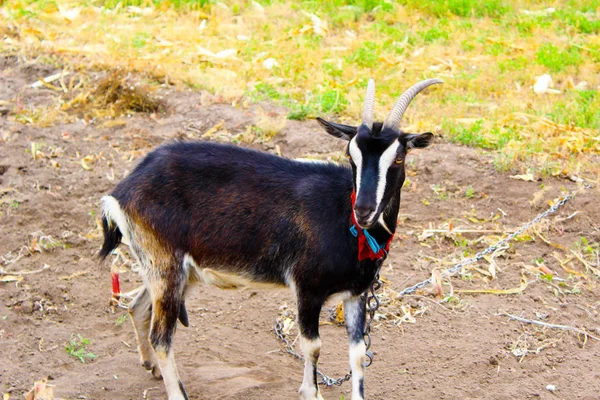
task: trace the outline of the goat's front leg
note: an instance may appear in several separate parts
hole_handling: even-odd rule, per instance
[[[303,382],[299,391],[301,400],[323,400],[318,387],[317,370],[318,359],[320,354],[321,342],[319,335],[319,315],[322,307],[323,301],[315,296],[300,292],[298,295],[298,319],[301,336],[301,344],[305,360],[305,364]]]
[[[348,299],[344,301],[344,316],[349,342],[349,358],[352,375],[352,400],[364,400],[364,385],[363,381],[365,361],[365,355],[366,347],[364,341],[364,331],[366,315],[366,304],[364,295]]]

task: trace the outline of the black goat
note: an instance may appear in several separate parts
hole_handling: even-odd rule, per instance
[[[104,243],[99,256],[104,260],[125,238],[139,263],[144,286],[130,306],[143,366],[164,379],[169,399],[188,399],[176,369],[171,343],[178,318],[187,325],[184,298],[190,283],[201,281],[223,288],[270,285],[291,287],[297,296],[298,319],[305,358],[304,380],[299,391],[302,399],[321,399],[315,371],[320,350],[319,314],[326,299],[335,294],[343,294],[346,325],[350,343],[353,399],[363,399],[365,299],[363,294],[374,280],[379,259],[383,257],[395,232],[400,203],[400,191],[405,178],[404,160],[409,149],[429,146],[432,133],[410,134],[401,132],[398,127],[408,105],[420,91],[441,80],[431,79],[415,84],[401,96],[384,123],[373,123],[374,83],[369,81],[361,126],[355,127],[318,120],[328,133],[349,141],[347,152],[352,167],[323,163],[304,163],[233,146],[203,142],[181,142],[165,145],[148,154],[128,177],[118,184],[112,194],[103,198]]]

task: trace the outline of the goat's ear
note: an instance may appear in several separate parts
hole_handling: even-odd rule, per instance
[[[433,134],[430,132],[419,134],[404,134],[401,138],[405,143],[405,147],[408,151],[417,148],[424,148],[429,146],[433,140]]]
[[[331,135],[345,140],[349,140],[356,135],[357,129],[356,127],[340,124],[329,122],[321,118],[317,117],[317,122]]]

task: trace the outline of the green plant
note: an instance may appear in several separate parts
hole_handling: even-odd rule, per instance
[[[472,185],[470,185],[466,188],[465,192],[465,196],[468,198],[473,198],[475,191],[474,193],[474,189]]]
[[[584,60],[579,49],[573,46],[570,46],[565,49],[560,49],[552,43],[547,43],[541,46],[540,46],[536,54],[536,62],[539,64],[544,66],[553,72],[560,72],[564,70],[569,66],[578,66],[582,64]]]
[[[67,354],[78,359],[83,363],[85,363],[85,360],[88,359],[92,360],[98,357],[93,353],[89,352],[85,347],[90,344],[90,340],[85,338],[79,334],[75,338],[73,334],[71,337],[71,340],[65,344],[65,350]]]
[[[122,326],[123,324],[127,319],[128,318],[128,314],[124,314],[120,316],[119,316],[116,321],[115,325],[118,326]]]
[[[363,43],[361,47],[354,51],[351,55],[347,57],[347,61],[355,64],[361,67],[373,67],[377,62],[379,54],[378,53],[378,48],[376,43],[367,41]]]

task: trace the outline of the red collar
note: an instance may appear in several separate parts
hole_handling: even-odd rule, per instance
[[[356,200],[356,194],[353,190],[351,197],[352,206],[351,215],[352,224],[351,231],[358,239],[358,260],[361,261],[367,258],[373,260],[384,258],[388,251],[392,240],[395,235],[391,235],[387,242],[383,245],[378,244],[373,237],[369,234],[367,230],[360,227],[357,222],[354,211],[354,207]]]

